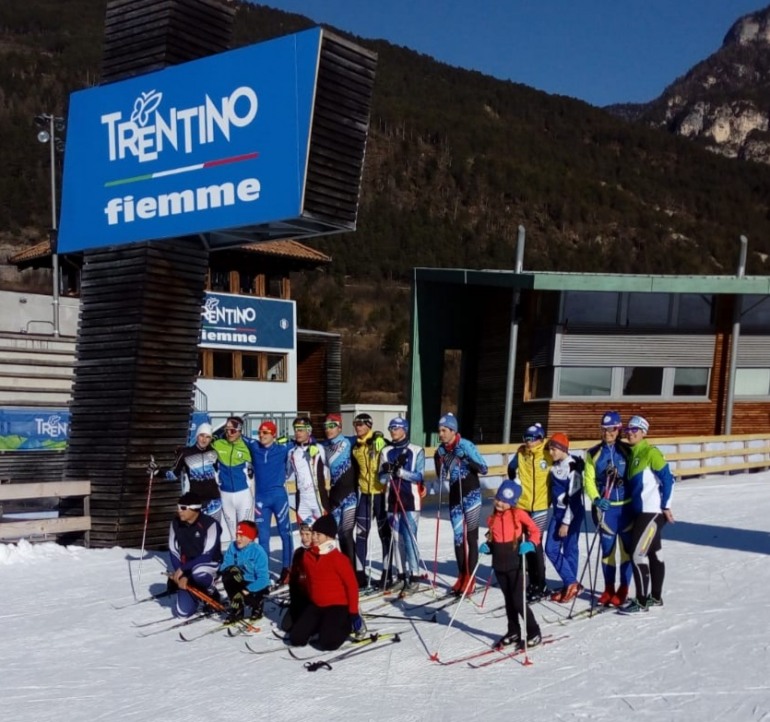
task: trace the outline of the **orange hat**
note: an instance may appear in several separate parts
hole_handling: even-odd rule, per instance
[[[548,443],[550,448],[556,448],[561,450],[568,453],[569,447],[569,440],[566,434],[560,433],[556,433],[551,436]]]

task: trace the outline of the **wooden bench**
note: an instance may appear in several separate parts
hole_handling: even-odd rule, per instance
[[[85,545],[89,547],[91,526],[90,507],[91,486],[90,481],[62,481],[56,482],[10,483],[0,485],[0,502],[54,498],[83,497],[83,516],[46,517],[26,519],[3,517],[0,510],[0,541],[4,541],[32,537],[44,537],[73,532],[85,532]]]

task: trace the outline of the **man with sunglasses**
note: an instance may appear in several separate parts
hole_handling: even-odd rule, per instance
[[[224,425],[224,438],[213,440],[212,447],[217,453],[219,464],[219,476],[223,518],[231,541],[235,540],[237,524],[242,521],[254,521],[254,489],[252,467],[252,456],[256,449],[256,442],[248,437],[243,437],[242,432],[244,421],[240,416],[229,416]]]
[[[628,461],[628,481],[632,512],[635,516],[632,532],[632,559],[636,596],[621,612],[628,613],[647,612],[650,608],[663,605],[662,590],[666,567],[661,556],[661,532],[666,523],[674,521],[671,505],[674,484],[675,480],[661,451],[647,442],[646,437],[649,430],[649,423],[643,416],[633,416],[628,423],[626,433],[631,452]]]
[[[368,546],[369,536],[372,527],[375,523],[381,541],[383,570],[380,583],[383,589],[390,585],[393,580],[390,549],[391,543],[391,533],[387,518],[385,493],[385,486],[381,484],[378,476],[380,455],[385,443],[382,433],[373,429],[373,419],[369,413],[360,413],[353,420],[355,436],[352,446],[352,455],[359,495],[356,513],[356,574],[360,587],[365,588],[372,585],[371,572],[371,563]]]
[[[310,418],[303,416],[296,418],[293,423],[294,439],[289,445],[288,461],[289,467],[287,481],[293,478],[296,485],[296,498],[295,507],[298,523],[312,525],[314,521],[329,511],[329,495],[327,486],[329,475],[325,452],[321,445],[316,442],[312,435],[312,424]]]
[[[329,413],[326,417],[324,424],[325,441],[321,442],[326,454],[326,459],[330,475],[329,505],[338,527],[338,538],[340,549],[349,559],[355,570],[355,547],[353,535],[357,502],[355,471],[352,460],[352,447],[350,439],[342,433],[342,416],[338,413]]]
[[[517,481],[523,489],[516,507],[528,513],[540,530],[544,539],[547,526],[551,498],[548,477],[553,462],[549,452],[545,438],[545,432],[540,422],[528,427],[523,436],[523,444],[508,464],[508,478]],[[542,542],[536,546],[536,553],[526,555],[526,562],[528,578],[527,596],[528,602],[537,602],[550,593],[546,581],[545,560]]]
[[[198,610],[199,600],[187,590],[191,585],[218,600],[219,596],[214,584],[214,580],[222,555],[220,542],[221,528],[216,520],[202,513],[202,502],[195,494],[188,492],[179,498],[177,506],[177,516],[171,521],[168,544],[172,572],[169,577],[170,584],[176,584],[177,590],[174,612],[176,616],[185,618],[193,615]]]
[[[618,411],[606,411],[601,420],[602,442],[590,448],[585,453],[584,485],[586,494],[593,504],[593,520],[600,534],[603,576],[605,588],[598,600],[599,605],[621,607],[627,599],[632,572],[630,556],[631,546],[631,532],[634,516],[631,510],[631,497],[625,482],[630,446],[620,439],[622,427],[621,417]],[[619,556],[620,570],[619,585],[616,586],[617,577],[616,556]]]

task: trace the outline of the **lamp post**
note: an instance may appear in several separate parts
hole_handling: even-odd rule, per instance
[[[64,132],[64,119],[51,114],[44,113],[35,117],[35,123],[40,129],[37,135],[38,142],[49,143],[50,153],[51,222],[51,229],[50,240],[52,264],[52,287],[53,333],[57,338],[60,334],[60,321],[59,317],[60,301],[59,260],[57,251],[58,233],[56,193],[56,150],[63,150],[63,140],[55,134]]]

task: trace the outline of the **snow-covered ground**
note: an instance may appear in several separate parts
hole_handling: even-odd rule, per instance
[[[428,659],[438,648],[445,661],[478,648],[505,631],[499,590],[492,587],[482,610],[465,602],[445,639],[451,607],[430,624],[425,609],[409,612],[397,605],[376,610],[405,618],[369,620],[370,627],[403,631],[402,642],[334,664],[332,670],[307,671],[283,650],[262,656],[246,653],[243,640],[216,633],[186,644],[172,631],[141,639],[134,624],[170,616],[167,606],[158,601],[115,610],[132,599],[130,570],[136,583],[139,563],[136,549],[87,550],[46,544],[0,545],[0,681],[0,720],[13,722],[133,720],[323,720],[509,720],[548,721],[641,719],[659,722],[706,720],[770,720],[770,514],[769,473],[680,481],[673,502],[677,523],[663,532],[667,574],[663,608],[632,617],[610,613],[561,625],[552,621],[560,605],[535,605],[545,634],[568,637],[530,652],[531,666],[522,666],[520,657],[475,670],[464,664],[442,666]],[[439,570],[450,582],[453,565],[448,522],[440,522]],[[144,558],[141,594],[162,589],[161,565],[153,558]],[[425,513],[420,526],[421,549],[432,567],[436,517]],[[271,636],[266,619],[262,633],[250,639],[253,646],[267,649],[281,644]],[[202,632],[208,621],[188,628]]]

